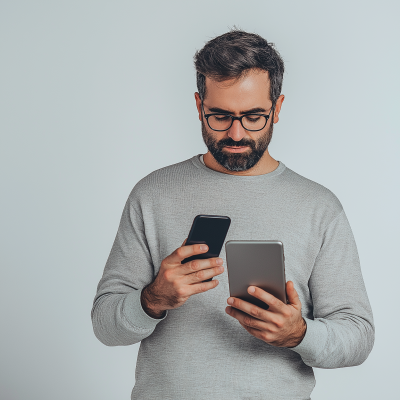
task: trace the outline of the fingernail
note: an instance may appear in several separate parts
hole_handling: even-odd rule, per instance
[[[230,314],[231,310],[231,308],[230,307],[226,307],[225,311],[229,314]]]
[[[209,248],[205,245],[201,245],[200,247],[201,251],[202,249],[203,251],[208,249]]]
[[[225,271],[224,270],[224,268],[225,267],[222,266],[218,267],[218,271],[221,272]]]
[[[223,262],[224,261],[220,258],[219,257],[216,261],[217,264],[222,264]]]
[[[230,298],[227,300],[228,304],[232,305],[234,301],[232,298]]]
[[[255,288],[251,286],[251,287],[248,288],[248,292],[250,293],[254,293],[255,292]]]

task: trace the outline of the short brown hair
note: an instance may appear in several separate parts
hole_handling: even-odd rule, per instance
[[[281,92],[284,70],[284,63],[279,53],[274,47],[274,43],[269,43],[259,35],[236,29],[234,29],[229,32],[219,36],[207,42],[203,48],[195,53],[194,62],[197,73],[197,86],[200,97],[203,100],[206,94],[205,78],[208,77],[218,81],[222,81],[234,78],[240,78],[247,71],[251,69],[259,69],[268,71],[270,82],[270,97],[274,106]]]

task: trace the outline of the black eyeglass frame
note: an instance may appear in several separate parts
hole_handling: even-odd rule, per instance
[[[201,101],[201,103],[203,114],[206,119],[208,125],[210,129],[214,131],[221,132],[229,130],[232,126],[234,121],[239,120],[243,128],[244,129],[251,132],[255,132],[263,130],[267,124],[268,121],[271,113],[274,108],[274,104],[270,109],[269,114],[255,113],[251,113],[245,114],[239,117],[237,117],[227,113],[212,113],[206,114],[204,110],[203,101]],[[209,116],[210,117],[214,115],[221,115],[228,116],[231,118],[231,122],[230,126],[226,129],[222,130],[217,130],[212,128],[208,120]],[[265,123],[263,127],[259,129],[253,130],[252,130],[245,128],[242,121],[243,117],[249,116],[250,115],[254,115],[261,116],[265,117]]]

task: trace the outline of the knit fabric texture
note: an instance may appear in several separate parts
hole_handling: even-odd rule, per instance
[[[95,336],[107,346],[125,346],[141,342],[137,360],[135,382],[131,397],[138,400],[159,399],[170,400],[309,399],[315,383],[312,367],[335,368],[359,365],[366,359],[372,348],[374,340],[373,316],[363,281],[355,240],[341,203],[330,190],[294,172],[282,163],[272,172],[256,176],[240,176],[221,173],[204,166],[198,155],[185,161],[154,171],[136,184],[129,196],[123,211],[118,231],[97,290],[92,310],[92,320]],[[236,320],[225,313],[229,290],[224,246],[219,256],[224,260],[225,272],[216,278],[220,282],[217,287],[204,293],[191,296],[183,306],[169,311],[163,319],[150,318],[142,308],[140,300],[141,290],[155,279],[163,259],[180,247],[187,236],[194,217],[199,214],[230,216],[232,222],[226,240],[279,240],[284,244],[286,279],[293,281],[302,305],[302,314],[307,324],[306,336],[296,348],[281,348],[270,345],[248,333]]]

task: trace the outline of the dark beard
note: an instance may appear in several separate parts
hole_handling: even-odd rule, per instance
[[[267,149],[272,138],[273,128],[273,124],[272,122],[267,132],[256,141],[248,138],[244,138],[239,141],[235,141],[231,138],[221,139],[220,141],[216,141],[214,137],[213,131],[208,132],[203,121],[202,122],[202,134],[204,142],[212,155],[219,164],[228,170],[237,172],[241,171],[245,171],[255,166],[259,161]],[[252,149],[243,153],[229,153],[222,150],[224,146],[237,147],[244,146],[248,146]]]

